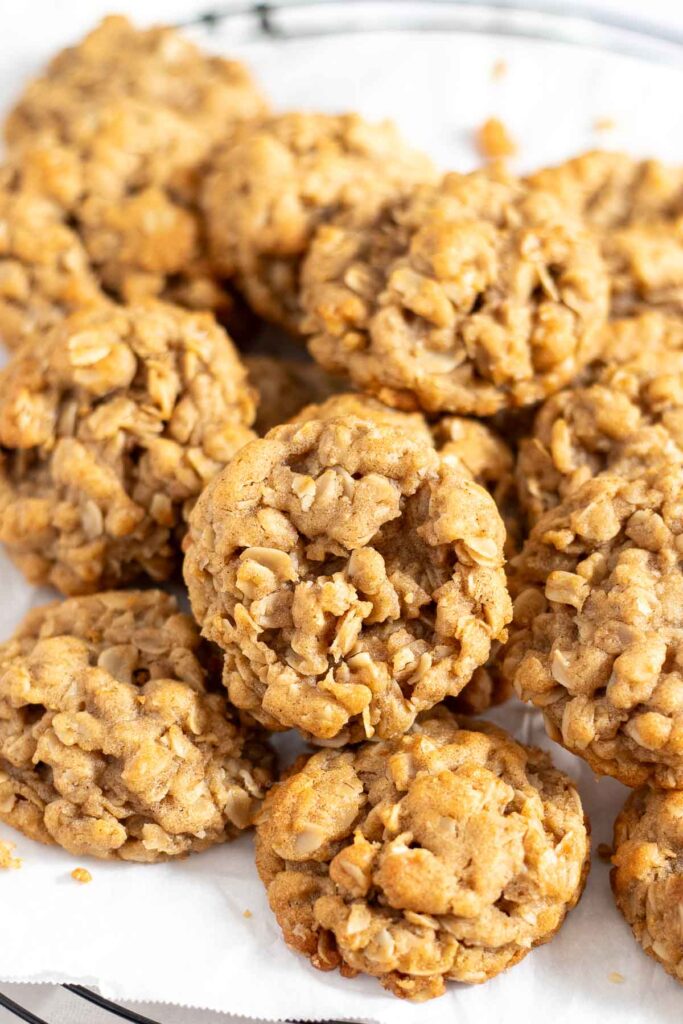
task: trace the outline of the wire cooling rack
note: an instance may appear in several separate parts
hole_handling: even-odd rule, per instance
[[[503,0],[480,3],[475,0],[273,0],[262,3],[232,3],[227,7],[215,6],[177,23],[179,27],[200,29],[207,33],[229,26],[237,42],[267,38],[278,40],[368,32],[374,30],[404,30],[462,32],[554,41],[581,46],[590,46],[643,59],[679,64],[683,56],[683,32],[663,29],[640,18],[621,13],[613,14],[587,5],[568,13],[539,1],[518,2]],[[66,984],[62,988],[115,1018],[137,1024],[164,1024],[128,1007],[118,1004],[83,986]],[[11,999],[0,991],[0,1006],[27,1024],[53,1024]],[[333,1020],[324,1024],[340,1024]]]

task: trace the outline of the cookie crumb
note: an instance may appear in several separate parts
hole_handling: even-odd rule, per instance
[[[623,984],[625,981],[625,977],[619,972],[613,970],[608,977],[610,982],[617,984]]]
[[[252,912],[248,909],[243,910],[243,917],[246,919],[251,919],[253,916]]]
[[[597,853],[599,858],[603,861],[609,863],[611,860],[613,854],[613,850],[611,846],[607,843],[600,843],[597,848]]]
[[[593,123],[593,131],[601,133],[608,132],[614,130],[616,126],[616,123],[614,119],[610,117],[598,117]]]
[[[476,135],[476,144],[479,151],[486,159],[493,160],[512,156],[517,153],[517,146],[504,123],[499,118],[488,118],[478,129]]]
[[[86,884],[92,882],[92,874],[86,869],[78,867],[71,872],[72,879],[81,884]]]
[[[508,64],[503,58],[496,60],[492,66],[491,73],[491,78],[494,80],[500,80],[508,73]]]
[[[0,840],[0,870],[5,870],[18,869],[22,866],[22,862],[20,858],[14,856],[13,851],[17,848],[13,842]]]

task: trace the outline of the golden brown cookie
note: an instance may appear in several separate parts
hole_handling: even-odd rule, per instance
[[[637,160],[622,152],[594,150],[581,154],[558,165],[540,170],[527,179],[534,187],[556,194],[564,206],[585,217],[593,227],[611,230],[627,227],[635,223],[650,223],[683,215],[683,168],[665,165],[656,160]]]
[[[490,723],[459,721],[444,710],[419,720],[408,735],[392,741],[366,743],[352,750],[318,752],[269,793],[257,823],[256,863],[285,941],[323,971],[338,968],[346,978],[361,972],[375,976],[394,995],[420,1001],[443,994],[446,980],[480,984],[521,960],[535,946],[550,940],[581,895],[589,862],[587,824],[572,781],[553,767],[547,754],[521,745]]]
[[[405,733],[419,712],[460,691],[488,657],[493,640],[504,638],[510,609],[503,568],[504,528],[490,495],[438,457],[429,436],[396,424],[348,415],[277,427],[263,439],[249,444],[209,483],[191,517],[184,571],[193,609],[204,634],[225,650],[224,680],[232,702],[273,730],[295,726],[310,737],[339,744],[371,736],[388,737]]]
[[[48,582],[70,595],[125,583],[145,573],[156,580],[166,579],[176,570],[187,513],[205,484],[253,434],[248,428],[255,410],[245,371],[227,335],[208,314],[192,314],[157,302],[137,306],[96,309],[73,315],[36,342],[27,341],[0,375],[0,538],[31,582]]]
[[[409,148],[391,123],[369,124],[356,114],[338,115],[292,113],[281,115],[236,133],[235,140],[216,151],[203,191],[203,203],[212,253],[222,274],[237,274],[249,303],[261,316],[297,333],[301,314],[298,298],[300,266],[317,226],[341,211],[349,211],[357,223],[371,217],[380,203],[390,196],[406,191],[412,184],[432,180],[435,173],[427,156]]]
[[[5,129],[7,142],[11,145],[48,131],[58,137],[69,128],[75,108],[132,97],[178,114],[215,141],[223,136],[229,123],[264,115],[266,104],[244,65],[215,55],[207,55],[175,29],[163,26],[137,30],[124,16],[108,16],[77,44],[61,51],[51,60],[44,73],[29,84],[7,118]]]
[[[587,480],[605,470],[630,478],[657,461],[683,461],[683,322],[670,320],[679,348],[643,346],[639,356],[626,363],[609,363],[596,373],[590,385],[564,389],[547,400],[538,412],[531,435],[520,442],[516,473],[520,501],[532,525],[548,508],[553,507]]]
[[[263,737],[238,725],[221,694],[207,691],[208,674],[201,655],[199,633],[190,617],[180,613],[174,598],[158,590],[107,592],[55,603],[30,611],[12,638],[0,647],[0,820],[38,841],[58,844],[73,854],[147,862],[169,859],[228,840],[250,825],[272,776],[273,755]]]
[[[249,374],[249,379],[258,396],[257,414],[254,428],[259,435],[264,435],[275,426],[288,422],[309,404],[323,401],[344,386],[342,382],[328,374],[312,361],[298,361],[291,359],[281,359],[265,355],[247,355],[244,360]]]
[[[13,349],[35,333],[39,335],[79,308],[108,302],[91,271],[87,255],[78,236],[66,223],[62,210],[48,199],[7,186],[0,168],[0,342]]]
[[[534,190],[500,170],[447,175],[438,186],[417,188],[410,197],[386,205],[370,225],[358,226],[342,219],[319,229],[303,268],[301,300],[307,315],[304,324],[312,354],[330,372],[348,374],[355,385],[398,407],[489,416],[501,409],[533,403],[562,387],[597,354],[597,344],[608,306],[608,280],[596,242],[577,218],[566,212],[553,196]]]
[[[431,445],[434,441],[431,429],[424,416],[420,412],[406,413],[386,405],[372,396],[362,393],[348,391],[333,395],[322,402],[306,406],[292,419],[292,423],[302,423],[317,419],[324,420],[344,419],[350,417],[368,420],[380,427],[384,425],[393,428],[406,430],[414,437],[418,437]],[[469,473],[462,464],[457,464],[461,475],[470,477]]]
[[[553,192],[567,209],[582,215],[599,232],[611,279],[613,315],[624,316],[652,306],[680,315],[683,311],[683,167],[665,165],[655,160],[636,160],[623,153],[594,151],[585,153],[558,166],[545,169],[528,178],[532,186]]]
[[[631,794],[615,823],[611,883],[617,905],[646,953],[661,964],[667,972],[683,983],[683,831],[683,791],[663,792],[642,787]]]
[[[549,734],[572,752],[584,758],[597,773],[611,775],[633,787],[649,779],[666,789],[683,785],[683,675],[677,659],[682,639],[683,575],[683,466],[656,465],[642,470],[632,481],[606,472],[578,488],[538,520],[520,556],[513,561],[515,613],[503,669],[520,697],[542,709]]]
[[[267,107],[243,65],[204,54],[171,28],[135,29],[124,17],[107,18],[78,45],[64,50],[53,59],[43,76],[30,83],[8,119],[6,133],[13,155],[33,184],[59,198],[76,223],[96,272],[107,291],[128,303],[162,295],[193,307],[230,308],[230,299],[206,262],[202,229],[197,209],[197,192],[201,168],[216,140],[228,138],[237,123],[265,113]]]

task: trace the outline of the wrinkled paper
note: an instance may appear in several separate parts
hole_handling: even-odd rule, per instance
[[[515,1022],[564,1024],[600,1019],[601,1024],[681,1021],[681,988],[639,949],[611,900],[607,867],[596,855],[597,844],[610,841],[612,824],[627,792],[612,780],[596,780],[584,764],[548,742],[537,714],[512,701],[492,716],[520,739],[552,748],[556,762],[577,779],[593,828],[593,866],[585,895],[556,938],[510,971],[479,988],[451,985],[445,997],[417,1006],[395,999],[371,978],[342,979],[337,973],[320,974],[284,946],[253,865],[251,836],[176,863],[147,866],[76,860],[61,850],[40,847],[0,824],[0,838],[16,840],[23,869],[0,873],[0,979],[6,982],[72,982],[97,988],[109,998],[173,1003],[264,1019],[379,1021],[383,1024]],[[229,25],[197,39],[248,61],[278,108],[357,109],[370,118],[393,117],[413,143],[429,151],[443,168],[470,169],[478,161],[472,144],[473,130],[490,115],[500,116],[520,145],[519,169],[528,169],[598,145],[683,160],[683,116],[680,69],[575,47],[499,37],[428,32],[382,33],[235,45]],[[7,637],[27,608],[50,595],[32,590],[0,553],[0,636]],[[75,866],[88,866],[93,883],[80,887],[69,876]],[[598,133],[595,122],[606,117],[615,121],[610,133]],[[502,59],[507,73],[496,79],[491,70]]]

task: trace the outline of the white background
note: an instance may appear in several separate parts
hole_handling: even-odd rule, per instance
[[[680,83],[672,72],[670,94],[666,68],[653,86],[653,116],[643,116],[648,104],[638,94],[637,72],[595,71],[583,66],[578,50],[571,58],[577,70],[574,79],[559,67],[568,55],[558,54],[557,76],[521,59],[511,59],[509,84],[492,87],[483,75],[476,79],[462,54],[462,67],[452,71],[452,128],[433,138],[425,106],[447,109],[437,81],[428,88],[421,81],[408,89],[406,65],[391,68],[397,51],[392,40],[358,39],[355,50],[359,61],[350,66],[334,62],[330,41],[322,43],[313,63],[334,96],[372,116],[394,115],[409,138],[431,149],[446,167],[472,162],[471,129],[490,113],[501,114],[522,143],[522,165],[562,158],[570,150],[603,143],[683,161],[683,130]],[[595,859],[587,895],[558,938],[506,976],[481,989],[467,990],[439,1002],[442,1018],[463,1024],[498,1021],[591,1020],[671,1024],[682,1019],[683,992],[638,952],[607,896],[607,868]],[[51,52],[80,34],[111,6],[98,0],[27,0],[21,5],[0,0],[0,106],[9,103],[24,79]],[[101,931],[111,928],[114,945],[128,923],[106,913],[111,866],[93,866],[94,884],[79,890],[65,881],[67,861],[57,850],[47,860],[54,890],[44,910],[44,927],[76,936],[80,914],[101,906]],[[252,47],[249,52],[276,103],[325,106],[326,89],[311,88],[311,48],[289,43],[287,60],[270,60],[267,48]],[[110,1018],[51,985],[1,985],[0,990],[55,1024],[98,1024]],[[683,32],[683,11],[678,0],[651,0],[647,3],[606,0],[568,5],[556,0],[556,7],[579,14],[585,6],[625,15]],[[0,977],[3,970],[3,953],[19,933],[7,908],[19,888],[31,902],[31,845],[23,841],[20,851],[28,861],[20,873],[0,878]],[[614,810],[621,798],[620,788],[605,780],[596,786],[586,770],[574,765],[588,801],[597,841],[608,839]],[[132,14],[138,22],[183,19],[211,6],[211,0],[121,0],[115,8]],[[174,866],[184,894],[173,890],[170,907],[178,906],[178,944],[192,940],[183,927],[183,899],[193,892],[205,899],[201,875],[216,866],[218,853]],[[0,585],[6,600],[0,604],[0,627],[3,637],[19,615],[21,602],[32,600],[29,590],[10,586],[17,581],[5,562],[0,562]],[[156,1005],[143,1010],[163,1024],[191,1024],[232,1018]],[[260,960],[253,959],[249,973],[256,985],[269,976],[265,965],[274,935],[265,909],[252,927],[264,930]],[[291,961],[293,986],[315,986],[322,980],[303,963]],[[367,981],[368,1002],[361,1013],[386,1019],[386,999],[380,1010],[378,985]],[[229,869],[224,876],[223,896],[237,918],[240,898]],[[596,137],[592,120],[602,116],[615,118],[617,128],[609,138]],[[514,97],[530,74],[539,76],[538,96],[527,88],[523,109]],[[395,1010],[396,1019],[420,1021],[428,1011],[403,1005]],[[143,906],[148,868],[128,876]],[[326,1001],[322,1011],[328,1016],[345,1012]],[[625,974],[623,984],[616,985],[609,977],[615,971]],[[136,941],[136,921],[128,921],[131,942]],[[0,1024],[14,1020],[0,1009]],[[6,598],[10,591],[19,595],[18,604]],[[432,43],[425,38],[420,49],[426,53]],[[526,733],[530,724],[520,718],[520,729]],[[31,943],[30,934],[22,933],[21,944]],[[523,54],[523,47],[514,45],[509,52]],[[174,929],[174,913],[169,914],[168,929]],[[97,978],[80,976],[85,983],[94,984]],[[433,1021],[437,1003],[428,1010]]]

